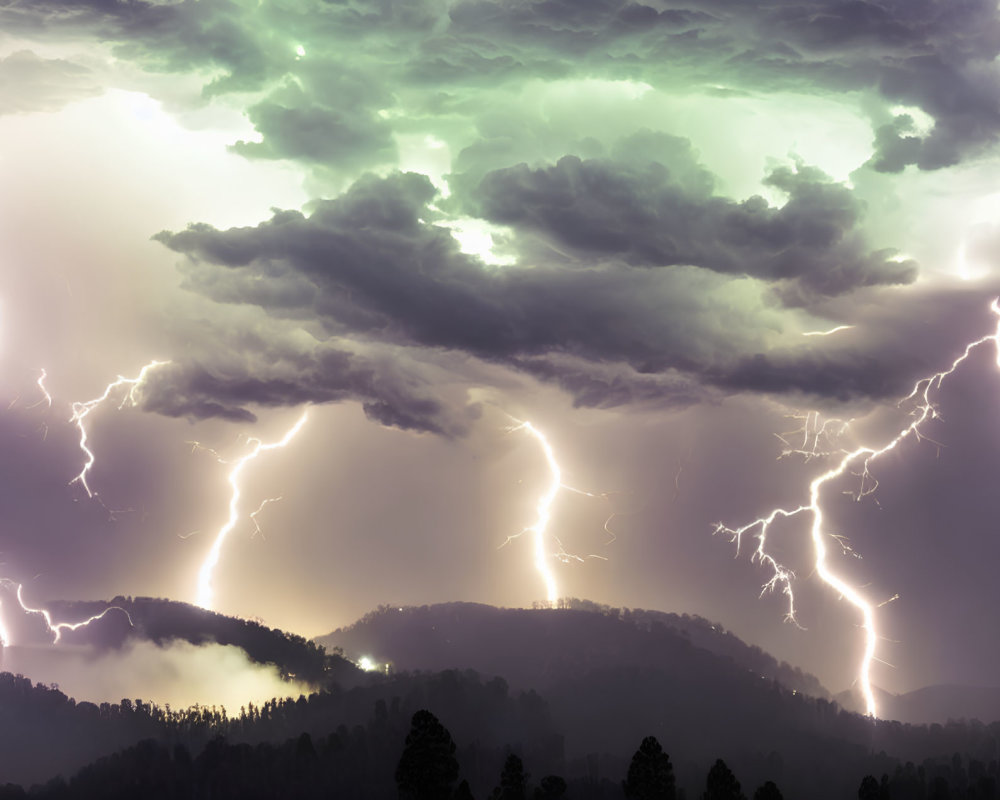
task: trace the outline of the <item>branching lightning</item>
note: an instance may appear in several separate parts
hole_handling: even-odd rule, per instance
[[[267,505],[282,500],[282,496],[267,498],[261,502],[257,509],[249,514],[249,518],[252,522],[254,526],[254,530],[250,537],[253,538],[259,534],[263,538],[265,538],[260,524],[257,519],[257,517]]]
[[[80,483],[89,497],[93,498],[96,494],[91,489],[88,482],[88,475],[96,460],[96,456],[89,446],[85,420],[90,413],[104,402],[119,388],[128,387],[118,407],[133,406],[137,405],[141,388],[151,370],[170,363],[153,360],[142,368],[136,378],[127,378],[120,376],[113,382],[108,385],[100,396],[90,401],[72,403],[72,415],[69,421],[77,426],[80,435],[79,445],[85,456],[85,463],[79,474],[70,481],[70,483]]]
[[[99,613],[79,622],[74,623],[60,622],[54,622],[50,612],[46,609],[30,607],[23,599],[23,585],[6,578],[0,579],[0,583],[7,588],[14,588],[17,600],[22,610],[26,613],[40,615],[44,620],[48,631],[53,634],[53,644],[59,643],[63,631],[74,631],[87,626],[103,618],[113,611],[118,611],[124,614],[130,625],[134,627],[133,621],[127,610],[119,606],[110,606]],[[11,638],[5,625],[0,620],[0,642],[5,648],[11,644]]]
[[[553,449],[546,436],[529,422],[513,419],[515,424],[508,432],[525,430],[537,440],[545,456],[550,474],[549,483],[537,503],[537,517],[534,523],[516,534],[507,537],[500,547],[504,547],[515,539],[530,533],[533,543],[534,564],[545,586],[547,603],[551,608],[556,605],[559,595],[558,588],[548,560],[550,555],[563,563],[574,561],[582,562],[589,558],[608,560],[603,556],[592,554],[581,556],[566,551],[561,541],[554,536],[558,549],[550,554],[546,546],[546,534],[551,517],[552,505],[561,489],[589,497],[609,499],[607,494],[597,494],[569,486],[562,482],[562,471]],[[619,512],[613,512],[604,523],[604,530],[610,535],[609,544],[617,538],[609,526],[611,521]]]
[[[510,431],[525,430],[537,439],[544,453],[550,472],[550,480],[544,492],[540,497],[537,504],[537,517],[534,523],[516,535],[508,538],[504,545],[526,533],[531,533],[533,541],[534,565],[541,577],[546,589],[546,598],[549,605],[554,607],[558,599],[558,590],[555,578],[549,566],[546,545],[546,532],[551,516],[551,507],[562,485],[562,473],[553,450],[546,437],[529,422],[518,421]]]
[[[909,437],[919,440],[927,438],[921,430],[926,421],[939,417],[932,394],[969,356],[975,348],[992,341],[997,350],[997,365],[1000,369],[1000,298],[991,302],[990,309],[999,318],[995,332],[967,344],[963,353],[955,359],[947,369],[918,380],[909,394],[899,404],[914,402],[910,422],[882,447],[860,446],[850,450],[824,447],[824,443],[846,431],[850,421],[830,420],[821,423],[818,414],[809,414],[798,418],[803,420],[802,429],[778,435],[786,447],[781,456],[798,455],[807,459],[833,457],[839,459],[833,467],[812,480],[809,486],[808,503],[790,509],[776,508],[765,515],[735,529],[719,522],[714,532],[729,535],[739,551],[743,535],[752,533],[758,544],[750,558],[771,570],[771,577],[762,587],[761,595],[778,590],[787,598],[786,620],[797,623],[793,584],[795,575],[772,556],[767,549],[767,538],[771,525],[778,519],[805,515],[811,517],[810,535],[815,559],[815,571],[824,582],[852,604],[860,613],[865,634],[865,645],[858,678],[867,713],[873,717],[878,715],[869,673],[879,639],[875,622],[875,608],[886,603],[874,604],[832,570],[827,561],[827,540],[833,538],[845,552],[852,552],[844,539],[825,530],[822,494],[827,484],[852,472],[858,480],[857,488],[849,493],[858,501],[872,494],[879,486],[871,471],[872,462],[892,450]],[[801,434],[801,445],[791,443],[791,436]]]
[[[233,462],[225,462],[220,458],[221,463],[233,463],[228,478],[228,482],[231,488],[228,519],[218,531],[211,547],[199,571],[197,598],[196,603],[203,608],[210,609],[213,600],[212,576],[220,558],[222,547],[228,535],[236,525],[240,517],[239,505],[241,497],[240,481],[243,468],[262,452],[285,447],[303,427],[307,419],[308,411],[304,411],[296,422],[279,441],[269,443],[265,443],[255,437],[248,440],[252,450]],[[254,514],[258,513],[268,501],[264,501]]]

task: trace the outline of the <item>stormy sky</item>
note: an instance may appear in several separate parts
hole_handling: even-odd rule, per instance
[[[793,573],[799,626],[785,623],[786,597],[759,593],[772,571],[712,530],[809,502],[809,484],[856,446],[881,447],[914,419],[906,396],[919,378],[946,369],[969,343],[998,330],[989,302],[1000,293],[1000,12],[985,0],[702,0],[698,2],[590,0],[0,0],[0,465],[0,561],[31,601],[141,595],[196,601],[200,569],[230,510],[229,470],[260,441],[277,442],[308,407],[308,421],[284,449],[267,450],[243,468],[238,521],[223,544],[212,579],[213,608],[312,636],[350,622],[378,605],[470,600],[521,607],[546,598],[530,532],[503,545],[533,522],[552,476],[542,446],[516,420],[528,420],[549,438],[568,488],[556,495],[544,551],[561,596],[703,615],[842,691],[854,682],[863,645],[858,611],[821,580],[804,515],[773,528],[768,551]],[[933,390],[936,417],[870,468],[878,491],[856,502],[861,478],[851,471],[822,491],[830,567],[875,606],[880,639],[872,681],[895,693],[934,683],[995,684],[1000,542],[1000,369],[990,340]],[[159,359],[129,405],[120,391],[86,416],[93,498],[73,479],[86,463],[72,409]],[[799,454],[804,420],[845,420]]]

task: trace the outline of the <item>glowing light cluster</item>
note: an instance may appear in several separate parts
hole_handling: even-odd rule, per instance
[[[858,481],[858,488],[850,493],[858,501],[874,492],[879,484],[870,470],[872,462],[912,436],[916,440],[923,438],[922,425],[938,416],[932,393],[967,359],[974,349],[990,341],[997,347],[997,365],[1000,369],[1000,306],[995,299],[989,308],[999,318],[995,332],[967,344],[962,354],[955,359],[947,369],[919,379],[911,391],[900,403],[914,402],[910,422],[886,443],[879,447],[864,445],[851,449],[823,449],[821,443],[846,431],[849,421],[831,420],[821,423],[817,414],[805,414],[802,430],[778,436],[787,445],[782,455],[800,455],[807,459],[818,457],[834,457],[839,459],[833,467],[812,480],[809,485],[808,502],[794,508],[774,508],[767,514],[739,527],[730,527],[719,522],[714,532],[728,535],[739,550],[744,535],[752,533],[758,543],[750,559],[770,569],[772,575],[762,588],[761,595],[778,590],[787,598],[786,620],[797,624],[794,590],[794,573],[777,561],[767,548],[767,538],[771,525],[778,519],[804,515],[812,517],[809,532],[816,572],[823,581],[859,611],[865,636],[864,652],[859,668],[858,679],[868,715],[875,717],[877,712],[870,674],[879,638],[875,621],[875,604],[831,569],[827,559],[827,540],[833,538],[846,553],[851,551],[843,539],[824,530],[823,489],[830,483],[854,471]],[[786,437],[793,433],[802,433],[802,446],[793,446]]]
[[[257,438],[249,438],[251,448],[248,453],[232,462],[227,462],[220,458],[220,462],[233,464],[228,477],[228,482],[231,488],[228,519],[218,531],[211,547],[199,571],[196,604],[203,608],[210,609],[213,601],[212,577],[219,560],[224,542],[239,520],[241,492],[240,483],[242,473],[246,465],[258,457],[262,452],[285,447],[303,427],[308,417],[307,409],[279,441],[266,443]],[[279,498],[273,498],[263,502],[250,517],[256,526],[256,516],[266,504]]]
[[[90,413],[105,402],[117,390],[128,386],[117,408],[137,405],[141,388],[151,370],[170,363],[169,361],[158,361],[154,360],[142,368],[136,378],[120,376],[113,382],[108,385],[100,396],[89,401],[72,403],[72,415],[69,421],[77,426],[79,433],[79,445],[85,456],[85,463],[79,474],[70,481],[71,484],[79,482],[89,497],[94,498],[95,492],[91,490],[88,480],[88,476],[96,460],[96,456],[89,446],[85,422]],[[44,372],[38,383],[48,397],[41,381],[45,378]]]

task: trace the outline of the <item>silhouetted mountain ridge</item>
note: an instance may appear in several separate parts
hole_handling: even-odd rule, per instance
[[[894,694],[876,687],[874,689],[880,717],[912,724],[943,724],[950,721],[977,720],[984,723],[1000,719],[1000,687],[982,687],[963,685],[945,684],[928,686],[906,693]],[[847,709],[859,711],[863,708],[863,701],[857,693],[849,691],[836,696],[837,702]]]
[[[477,603],[457,602],[418,607],[383,606],[348,627],[314,640],[328,649],[339,648],[354,661],[366,656],[401,669],[441,670],[455,668],[500,675],[517,687],[544,689],[583,671],[638,664],[652,666],[673,661],[679,649],[692,646],[728,660],[757,677],[778,682],[788,689],[827,699],[831,694],[811,675],[776,659],[757,647],[746,644],[723,627],[700,617],[637,609],[619,609],[575,599],[565,599],[557,609],[505,609]],[[513,640],[519,643],[517,650],[505,645]]]
[[[301,636],[268,627],[257,621],[228,616],[186,603],[159,598],[118,596],[107,602],[55,601],[48,606],[53,618],[60,621],[79,621],[101,613],[109,608],[118,609],[85,627],[63,631],[61,639],[68,644],[82,644],[101,649],[118,648],[131,641],[146,640],[162,646],[178,640],[197,645],[212,643],[240,647],[252,662],[275,665],[282,675],[318,687],[331,679],[346,683],[357,681],[357,668],[335,653],[327,654],[321,646]],[[34,616],[35,629],[44,629],[44,623]]]
[[[0,673],[0,782],[39,780],[61,771],[67,777],[88,761],[127,748],[122,758],[106,757],[71,782],[76,797],[111,796],[105,788],[119,784],[122,797],[135,796],[135,775],[160,771],[183,784],[175,796],[191,797],[190,785],[202,786],[202,797],[238,796],[248,786],[269,797],[264,782],[288,775],[310,782],[298,796],[396,797],[393,775],[413,713],[429,708],[453,736],[462,773],[478,797],[488,797],[507,752],[517,752],[533,775],[565,775],[575,798],[617,798],[632,754],[645,736],[655,736],[670,755],[688,797],[699,796],[707,766],[722,756],[747,788],[773,779],[787,798],[854,798],[863,775],[895,775],[927,785],[935,769],[948,767],[954,786],[964,780],[951,755],[958,754],[981,772],[996,754],[1000,723],[917,726],[871,720],[762,676],[734,658],[693,644],[710,623],[651,612],[614,612],[604,608],[499,609],[471,604],[451,604],[420,609],[380,609],[347,630],[377,632],[429,660],[477,655],[487,670],[402,671],[351,673],[361,682],[347,689],[332,682],[314,695],[245,706],[236,717],[212,706],[177,711],[125,699],[119,704],[76,702],[54,688]],[[118,599],[138,614],[129,636],[212,635],[262,635],[256,625],[161,601]],[[697,629],[687,635],[666,623],[679,621]],[[906,760],[929,765],[921,774]],[[740,651],[740,646],[723,637],[724,646]],[[491,677],[506,669],[516,678]],[[57,784],[46,796],[63,797]],[[272,631],[269,635],[292,641],[296,638]],[[156,744],[134,747],[141,738]]]

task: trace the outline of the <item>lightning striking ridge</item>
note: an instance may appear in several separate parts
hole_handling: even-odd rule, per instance
[[[767,536],[771,525],[779,518],[790,518],[802,514],[811,516],[810,536],[815,557],[815,570],[822,580],[855,607],[861,615],[866,640],[858,677],[868,716],[878,716],[870,678],[870,671],[879,638],[875,622],[875,608],[886,603],[875,604],[831,570],[827,562],[827,538],[834,538],[845,552],[851,552],[843,538],[825,531],[821,496],[825,485],[854,471],[859,487],[849,493],[857,502],[872,494],[879,484],[870,471],[871,462],[893,450],[910,436],[919,441],[926,438],[921,429],[924,423],[939,416],[932,394],[967,359],[974,349],[990,341],[996,348],[996,363],[1000,369],[1000,297],[991,303],[990,310],[998,317],[997,328],[993,333],[969,343],[947,369],[919,379],[909,394],[900,401],[899,405],[912,401],[911,421],[882,447],[860,446],[854,449],[823,450],[819,444],[821,437],[829,436],[832,429],[843,434],[848,424],[841,420],[832,420],[820,425],[818,415],[805,415],[802,429],[803,441],[801,449],[789,444],[785,434],[778,437],[789,447],[781,456],[796,454],[806,458],[840,456],[835,466],[812,480],[809,486],[809,503],[790,509],[776,508],[767,514],[740,527],[732,528],[721,523],[716,526],[715,533],[725,533],[736,545],[738,555],[743,536],[752,532],[758,544],[751,558],[772,570],[771,578],[762,586],[761,595],[779,590],[787,597],[786,620],[797,624],[793,586],[795,575],[767,551]]]
[[[95,496],[89,485],[87,477],[96,460],[96,456],[88,445],[88,437],[85,422],[88,415],[110,397],[115,390],[125,386],[129,387],[118,407],[133,406],[137,405],[141,387],[150,371],[156,368],[171,363],[167,361],[158,361],[154,360],[142,368],[136,378],[127,378],[120,376],[106,387],[101,396],[89,401],[72,403],[72,415],[69,422],[76,425],[80,434],[79,445],[85,456],[85,463],[79,474],[71,480],[69,484],[80,483],[90,498]]]
[[[519,423],[510,431],[525,430],[537,439],[543,451],[550,471],[550,481],[545,491],[539,499],[537,505],[538,517],[532,525],[524,529],[521,534],[530,532],[533,537],[535,567],[542,579],[546,589],[547,603],[554,608],[558,599],[558,591],[554,576],[548,564],[548,556],[545,545],[545,533],[551,517],[551,506],[562,485],[562,473],[552,448],[546,437],[529,422],[516,421]]]
[[[545,456],[550,472],[549,484],[537,503],[537,517],[534,523],[518,533],[508,537],[499,547],[504,547],[513,540],[527,533],[532,534],[535,566],[545,586],[547,602],[550,607],[555,607],[559,596],[555,578],[548,564],[549,554],[545,546],[546,533],[551,517],[551,507],[558,493],[562,489],[590,497],[602,497],[607,499],[607,495],[600,495],[572,487],[562,483],[562,472],[553,449],[546,436],[529,422],[510,418],[516,423],[508,432],[524,430],[531,434],[538,442]],[[606,557],[590,554],[584,557],[567,552],[560,540],[556,539],[558,550],[553,554],[555,558],[564,563],[572,561],[584,562],[588,557],[607,561]],[[611,536],[610,543],[617,538],[608,526],[618,512],[614,512],[605,522],[604,530]]]
[[[261,452],[285,447],[303,427],[307,419],[309,410],[305,410],[294,424],[278,442],[266,443],[252,436],[248,441],[252,448],[250,452],[233,462],[220,461],[234,464],[227,479],[231,488],[228,519],[218,532],[199,572],[197,597],[196,604],[203,608],[210,610],[213,596],[211,583],[213,572],[219,561],[222,547],[228,535],[234,528],[239,519],[239,504],[241,495],[240,484],[241,473],[246,465],[257,457]]]
[[[130,626],[134,627],[134,623],[127,610],[118,606],[111,606],[98,613],[78,623],[54,622],[49,611],[28,606],[23,599],[23,584],[16,583],[9,579],[2,579],[1,583],[9,587],[16,587],[16,597],[21,609],[27,613],[41,615],[45,621],[47,628],[54,636],[53,644],[59,643],[63,630],[74,631],[87,626],[101,619],[114,610],[125,614]],[[5,647],[10,646],[10,637],[5,627],[0,622],[0,642]]]

